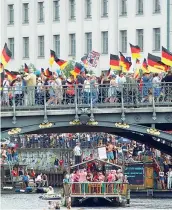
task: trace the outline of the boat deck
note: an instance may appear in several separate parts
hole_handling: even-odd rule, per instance
[[[104,198],[109,197],[107,198],[112,197],[114,198],[115,196],[117,198],[122,196],[118,194],[72,194],[69,196],[73,197],[82,198],[80,197],[85,197],[89,198],[87,197],[92,198],[96,197],[100,198]]]

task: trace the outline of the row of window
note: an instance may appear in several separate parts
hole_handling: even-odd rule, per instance
[[[153,31],[153,50],[156,51],[160,51],[161,45],[161,33],[160,28],[154,28]],[[124,53],[127,53],[127,49],[129,40],[127,38],[127,30],[121,30],[120,33],[120,51]],[[108,31],[105,31],[101,33],[101,42],[102,54],[108,54],[108,48],[109,42],[108,35]],[[74,34],[70,34],[69,37],[69,55],[71,56],[75,56],[76,54],[76,35]],[[89,33],[85,33],[85,54],[87,54],[92,51],[92,34],[90,31]],[[143,52],[144,46],[144,30],[142,29],[137,29],[136,32],[136,41],[137,43],[140,47]],[[45,50],[44,45],[45,45],[44,40],[44,36],[38,36],[38,57],[44,57]],[[29,37],[23,37],[23,58],[29,58],[29,46],[30,48],[29,41]],[[60,35],[54,35],[53,38],[53,46],[54,50],[59,57],[60,55]],[[14,38],[9,38],[8,40],[10,49],[14,59]]]
[[[76,54],[76,35],[74,34],[70,34],[69,37],[69,56],[75,56]],[[87,54],[92,51],[92,34],[90,31],[89,33],[85,33],[85,54]],[[45,45],[44,40],[44,36],[38,36],[38,57],[44,57],[45,50],[44,45]],[[107,54],[108,52],[108,32],[106,31],[104,32],[102,32],[102,52],[103,54]],[[29,58],[29,52],[30,46],[29,41],[29,37],[23,37],[23,58]],[[53,46],[55,53],[56,51],[57,56],[60,56],[60,35],[54,35],[53,38]],[[11,49],[12,54],[12,58],[14,58],[14,38],[9,38],[8,41],[10,51]]]
[[[60,19],[60,0],[54,0],[53,3],[53,20],[55,21],[59,21]],[[76,0],[69,0],[69,19],[74,20],[75,20],[76,6]],[[38,2],[38,6],[37,10],[38,16],[38,21],[39,23],[44,22],[44,2]],[[85,0],[85,18],[91,18],[92,16],[92,1],[94,0]],[[28,24],[29,22],[29,3],[23,3],[23,22],[24,24]],[[10,4],[9,6],[8,4],[8,24],[12,25],[13,23],[14,25],[14,4]],[[144,0],[136,0],[136,14],[139,15],[143,15],[144,11]],[[108,0],[100,0],[102,1],[101,8],[101,16],[103,17],[107,17],[108,15]],[[120,15],[122,16],[126,16],[127,14],[127,0],[120,0]],[[153,13],[160,13],[161,11],[160,0],[153,0]]]

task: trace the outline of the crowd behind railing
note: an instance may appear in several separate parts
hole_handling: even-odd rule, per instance
[[[3,80],[3,86],[1,92],[1,104],[2,108],[15,106],[15,107],[26,106],[39,106],[43,105],[52,106],[60,105],[73,104],[77,102],[79,104],[89,104],[92,102],[93,106],[96,106],[96,104],[109,103],[119,105],[123,103],[126,105],[131,105],[148,104],[148,103],[152,104],[153,101],[158,104],[164,104],[169,105],[172,101],[172,73],[169,71],[167,75],[163,77],[157,74],[144,74],[142,78],[136,80],[133,73],[129,73],[125,75],[121,72],[119,76],[114,74],[109,76],[102,75],[101,77],[97,77],[94,75],[86,74],[82,72],[76,79],[71,75],[69,79],[62,76],[55,75],[50,79],[43,77],[36,77],[36,75],[32,74],[29,75],[29,79],[26,77],[17,76],[17,79],[10,83],[7,77]]]

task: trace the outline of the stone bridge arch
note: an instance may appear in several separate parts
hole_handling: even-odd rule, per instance
[[[95,122],[89,125],[80,124],[79,122],[77,123],[73,121],[73,125],[70,124],[69,121],[62,121],[58,122],[52,122],[52,126],[48,128],[40,128],[38,124],[20,127],[22,129],[21,130],[20,134],[39,133],[68,133],[89,132],[102,132],[114,134],[119,135],[119,136],[131,139],[147,144],[164,152],[168,154],[172,155],[172,135],[159,130],[152,129],[149,127],[133,124],[125,124],[106,121],[102,121],[97,123]],[[3,139],[9,137],[9,134],[8,134],[10,130],[6,130],[1,133],[1,138]]]

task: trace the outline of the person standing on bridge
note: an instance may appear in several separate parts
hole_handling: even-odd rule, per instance
[[[82,152],[80,147],[80,143],[76,143],[78,144],[74,147],[73,153],[74,151],[75,160],[75,164],[77,164],[81,163],[81,158]]]

